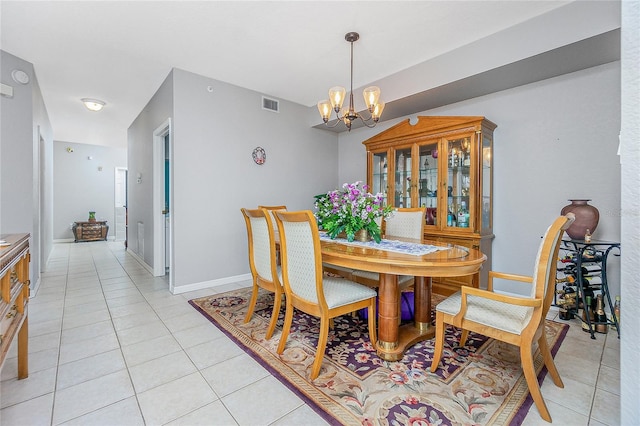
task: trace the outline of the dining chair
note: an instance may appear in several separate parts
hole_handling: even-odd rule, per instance
[[[283,282],[286,298],[286,311],[282,334],[277,349],[277,354],[282,354],[285,348],[292,323],[294,308],[320,318],[319,337],[314,361],[311,368],[310,379],[314,380],[319,374],[327,343],[330,322],[333,318],[365,308],[368,308],[368,327],[370,343],[375,346],[376,338],[375,310],[376,294],[375,290],[345,279],[323,275],[321,246],[316,219],[310,210],[293,212],[277,211],[275,215],[281,238],[280,244]]]
[[[275,232],[277,232],[277,225],[276,225],[274,213],[277,211],[287,211],[287,206],[285,205],[277,205],[271,206],[259,205],[258,208],[261,209],[266,209],[269,213],[269,218],[271,219],[274,229]]]
[[[438,304],[436,310],[435,352],[430,372],[436,372],[443,353],[445,324],[463,329],[459,345],[463,346],[468,336],[469,330],[519,347],[522,367],[530,394],[544,420],[551,422],[551,417],[541,393],[535,372],[533,346],[536,341],[547,369],[555,385],[563,389],[563,383],[557,370],[547,343],[545,332],[545,318],[551,304],[555,290],[555,284],[558,252],[563,232],[576,220],[573,213],[558,217],[547,230],[539,247],[532,277],[514,274],[490,271],[487,290],[464,286],[459,291]],[[493,284],[494,279],[531,283],[530,295],[520,297],[494,293]]]
[[[246,224],[248,239],[249,264],[253,281],[253,289],[251,298],[244,322],[249,322],[254,312],[259,290],[261,288],[274,293],[274,304],[270,322],[265,336],[266,340],[271,338],[275,329],[281,306],[284,291],[281,281],[281,269],[277,266],[276,255],[276,250],[273,224],[266,209],[247,209],[241,209]]]
[[[382,232],[385,239],[402,238],[409,238],[422,241],[423,237],[426,209],[422,207],[420,208],[401,208],[395,209],[393,215],[385,219],[382,224]],[[351,279],[359,283],[375,288],[379,286],[379,273],[359,270],[354,270],[351,274]],[[414,276],[398,276],[398,284],[401,290],[405,289],[414,284]]]
[[[270,220],[273,227],[274,235],[276,243],[279,241],[279,236],[277,226],[275,219],[274,212],[279,211],[287,211],[287,205],[274,205],[270,206],[262,205],[258,205],[258,208],[267,210],[269,214],[268,216]],[[280,257],[278,247],[276,247],[276,261],[279,266],[280,263]]]

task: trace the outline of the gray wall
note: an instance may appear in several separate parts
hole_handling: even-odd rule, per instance
[[[588,198],[600,210],[600,221],[593,237],[597,239],[620,241],[620,159],[617,154],[620,125],[620,62],[605,65],[412,115],[483,115],[498,125],[494,135],[494,219],[493,270],[531,275],[540,237],[570,198]],[[361,142],[401,120],[397,120],[372,129],[361,129],[340,135],[340,182],[366,180],[366,160],[365,149]],[[620,276],[619,257],[611,256],[609,279],[613,295],[620,294]],[[508,291],[521,292],[525,289],[509,288]]]
[[[280,113],[262,110],[262,94],[184,71],[175,69],[129,129],[129,172],[132,177],[139,171],[151,178],[152,132],[168,118],[172,118],[173,140],[172,164],[173,188],[172,222],[174,238],[172,271],[175,293],[215,284],[217,280],[224,280],[244,275],[248,274],[246,230],[239,208],[264,205],[285,204],[291,209],[312,209],[313,195],[337,187],[337,136],[333,133],[310,128],[308,108],[285,101],[280,101]],[[151,201],[152,179],[145,179],[138,185],[130,181],[129,187],[139,187],[130,191],[130,235],[137,220],[145,220],[145,262],[153,267]],[[259,167],[252,160],[252,151],[259,145],[266,150],[267,162]],[[136,251],[132,240],[131,249]]]
[[[113,239],[115,235],[115,210],[114,203],[115,167],[127,167],[126,149],[84,144],[55,141],[53,145],[54,172],[53,179],[55,205],[53,215],[54,232],[53,236],[54,240],[66,240],[73,239],[71,224],[75,221],[87,221],[89,211],[95,211],[97,220],[106,220],[110,228],[108,238]],[[69,147],[73,152],[68,152]]]
[[[173,115],[173,72],[171,72],[149,102],[134,121],[128,130],[128,152],[127,156],[129,177],[128,182],[128,221],[129,227],[128,246],[129,250],[137,254],[148,265],[153,266],[153,211],[152,207],[153,185],[153,133],[156,128]],[[137,235],[138,231],[138,223],[144,224],[144,247],[138,247]],[[136,177],[140,173],[142,178],[139,184]]]
[[[13,87],[13,98],[0,97],[0,189],[1,193],[0,206],[0,233],[31,233],[31,253],[30,276],[33,291],[39,285],[40,269],[47,259],[52,249],[52,166],[52,129],[32,64],[0,50],[0,79],[2,83]],[[30,76],[30,82],[25,85],[14,82],[10,73],[15,69],[22,70]]]

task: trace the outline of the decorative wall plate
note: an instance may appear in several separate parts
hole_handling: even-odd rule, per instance
[[[252,155],[253,159],[256,164],[261,165],[265,163],[266,159],[266,154],[265,150],[261,147],[256,147],[253,151]]]

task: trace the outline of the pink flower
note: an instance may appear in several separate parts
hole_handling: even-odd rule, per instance
[[[369,361],[370,357],[370,355],[366,353],[359,353],[355,355],[355,360],[360,363],[365,363]]]
[[[416,397],[412,396],[408,396],[405,398],[405,402],[409,404],[415,405],[419,403],[419,401]]]

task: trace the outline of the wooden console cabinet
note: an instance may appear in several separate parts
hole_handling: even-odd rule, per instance
[[[73,229],[75,242],[86,241],[98,241],[107,239],[108,229],[109,228],[106,221],[98,221],[92,222],[85,221],[81,222],[74,222]]]
[[[29,234],[0,235],[1,244],[0,249],[0,290],[1,294],[0,303],[0,370],[13,339],[18,335],[18,379],[28,378],[28,317],[27,306],[29,299],[29,264],[30,260],[29,245]]]

